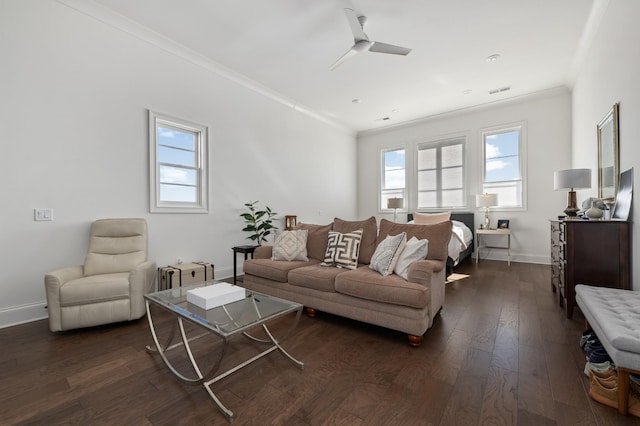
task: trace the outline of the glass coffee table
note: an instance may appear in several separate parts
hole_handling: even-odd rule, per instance
[[[202,384],[223,414],[231,421],[234,414],[222,404],[211,389],[211,385],[277,349],[302,370],[305,366],[282,348],[281,343],[296,327],[302,311],[302,305],[245,289],[245,298],[210,309],[205,310],[187,301],[187,291],[199,287],[219,284],[221,282],[213,280],[208,282],[151,293],[144,296],[149,324],[155,347],[147,346],[147,351],[158,354],[172,373],[182,381],[189,384]],[[267,349],[247,360],[217,375],[229,343],[234,337],[242,335],[258,343],[269,345]],[[203,373],[193,354],[190,342],[209,334],[217,335],[222,341],[219,353],[208,371]],[[172,325],[164,344],[160,343],[151,312],[151,305],[160,307],[174,314],[178,321],[171,321]],[[195,373],[195,377],[188,377],[180,372],[167,357],[167,352],[180,347],[186,352]],[[279,339],[275,338],[267,326],[269,322],[293,312],[297,313],[291,325]],[[200,327],[205,332],[188,338],[185,328],[185,321]],[[260,327],[263,329],[268,339],[257,338],[247,333],[252,329]],[[173,343],[176,327],[180,331],[181,341]]]

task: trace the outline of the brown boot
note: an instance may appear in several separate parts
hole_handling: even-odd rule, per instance
[[[590,386],[589,395],[596,401],[613,408],[618,409],[618,390],[617,381],[615,382],[608,380],[603,381],[594,374],[590,374]],[[632,392],[629,396],[629,405],[628,412],[636,417],[640,417],[640,400]]]

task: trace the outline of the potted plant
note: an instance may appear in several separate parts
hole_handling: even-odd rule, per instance
[[[242,213],[240,216],[245,220],[245,227],[241,230],[252,234],[246,238],[253,240],[259,245],[266,241],[266,237],[271,234],[272,230],[277,230],[278,228],[273,225],[273,221],[272,219],[277,213],[274,212],[266,205],[263,210],[258,210],[257,205],[259,201],[252,201],[243,205],[248,208],[249,212]]]

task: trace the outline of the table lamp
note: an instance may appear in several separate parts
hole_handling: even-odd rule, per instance
[[[476,207],[485,207],[485,214],[484,225],[485,229],[490,229],[489,208],[493,206],[497,206],[497,194],[490,194],[486,193],[484,194],[480,194],[476,195]]]
[[[564,212],[567,216],[572,217],[577,216],[578,209],[577,205],[575,189],[584,189],[591,188],[591,169],[567,169],[554,172],[554,190],[569,190],[567,200],[567,206]]]
[[[394,222],[397,222],[397,209],[402,208],[403,208],[403,198],[399,198],[395,197],[396,198],[391,198],[387,199],[387,208],[392,209],[394,209]]]

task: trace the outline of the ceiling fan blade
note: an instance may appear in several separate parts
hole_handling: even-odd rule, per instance
[[[373,52],[389,54],[402,55],[406,56],[410,53],[412,49],[404,47],[389,44],[378,42],[372,42],[371,46],[369,47],[369,51]]]
[[[369,40],[366,34],[364,33],[362,25],[358,19],[358,17],[353,9],[349,8],[345,8],[344,11],[351,29],[355,42],[362,40]]]
[[[331,71],[338,67],[341,64],[348,59],[354,56],[359,52],[352,47],[349,51],[348,51],[333,64],[330,68]]]

